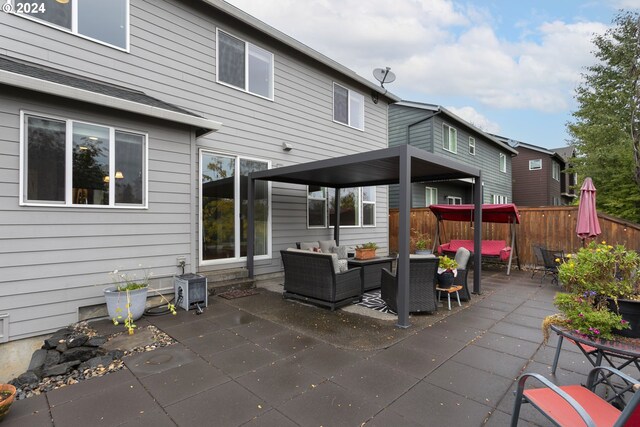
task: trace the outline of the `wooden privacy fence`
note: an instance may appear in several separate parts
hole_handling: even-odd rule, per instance
[[[544,207],[518,207],[520,218],[520,224],[516,226],[518,251],[522,267],[535,265],[535,257],[532,250],[532,245],[539,244],[552,249],[563,250],[567,253],[575,252],[582,246],[582,242],[575,234],[578,206],[548,206]],[[640,252],[640,225],[599,213],[599,217],[602,234],[596,239],[600,241],[604,240],[611,245],[622,244],[629,248]],[[411,213],[411,229],[424,233],[433,239],[436,228],[436,219],[429,208],[412,208]],[[443,221],[441,231],[443,244],[453,239],[473,239],[473,225],[467,222]],[[482,240],[501,240],[510,241],[509,230],[509,224],[483,223],[482,228]],[[398,244],[398,209],[390,209],[389,216],[389,246],[391,252],[397,252]]]

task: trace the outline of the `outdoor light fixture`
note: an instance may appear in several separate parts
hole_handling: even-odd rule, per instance
[[[104,176],[103,181],[105,183],[109,183],[110,181],[110,177],[108,176]]]
[[[283,142],[282,145],[282,150],[286,152],[290,152],[293,148],[293,147],[290,143],[286,142]]]
[[[56,2],[61,4],[65,4],[69,3],[69,0],[56,0]]]
[[[116,179],[123,179],[124,177],[123,173],[120,171],[116,171],[115,176]]]

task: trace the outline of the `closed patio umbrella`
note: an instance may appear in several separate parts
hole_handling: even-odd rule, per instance
[[[595,237],[601,233],[599,222],[596,209],[596,189],[591,178],[587,177],[584,181],[581,190],[577,221],[576,232],[579,238],[583,239]]]

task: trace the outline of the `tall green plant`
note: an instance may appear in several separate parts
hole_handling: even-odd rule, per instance
[[[576,90],[576,99],[579,105],[567,127],[579,154],[572,162],[575,171],[581,176],[591,176],[598,189],[598,208],[606,212],[636,222],[640,222],[640,69],[640,17],[638,13],[622,12],[613,20],[614,26],[605,33],[594,37],[595,55],[599,63],[588,67],[583,75],[584,81]]]

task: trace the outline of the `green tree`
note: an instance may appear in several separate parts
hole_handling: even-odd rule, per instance
[[[573,142],[579,154],[573,161],[575,170],[581,177],[591,176],[598,190],[598,208],[608,213],[636,222],[640,221],[640,14],[622,11],[614,18],[613,25],[605,34],[596,35],[593,40],[596,47],[594,53],[599,62],[587,68],[587,72],[583,74],[584,80],[576,90],[577,109],[573,114],[573,121],[567,125]]]

